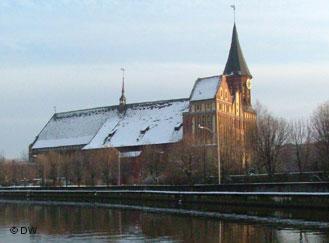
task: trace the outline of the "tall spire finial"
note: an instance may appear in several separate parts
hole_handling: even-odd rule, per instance
[[[120,70],[122,71],[122,91],[120,99],[119,110],[120,113],[124,113],[126,108],[126,98],[124,94],[125,90],[124,84],[125,74],[125,68],[121,68]]]
[[[230,5],[230,6],[233,10],[234,18],[234,22],[235,24],[236,16],[236,2],[235,0],[233,5]]]
[[[124,81],[125,75],[124,77],[125,73],[125,68],[121,68],[120,70],[122,71],[122,95],[124,95]]]

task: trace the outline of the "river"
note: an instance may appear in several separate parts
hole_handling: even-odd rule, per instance
[[[287,242],[329,242],[329,230],[317,228],[308,229],[300,225],[286,227],[273,224],[261,224],[217,219],[205,217],[199,217],[187,215],[160,213],[152,213],[139,210],[97,207],[92,205],[64,205],[23,203],[17,202],[0,202],[0,243],[16,242],[128,242],[204,242],[233,243],[237,242],[256,243]]]

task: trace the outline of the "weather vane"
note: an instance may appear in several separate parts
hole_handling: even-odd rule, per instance
[[[234,17],[234,22],[235,24],[236,14],[236,4],[235,1],[233,5],[231,5],[229,6],[233,9]]]

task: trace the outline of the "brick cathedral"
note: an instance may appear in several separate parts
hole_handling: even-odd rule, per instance
[[[234,24],[230,49],[225,69],[221,75],[196,79],[189,98],[136,103],[126,103],[124,84],[123,78],[122,92],[118,105],[65,112],[55,113],[43,128],[29,147],[30,157],[32,159],[40,154],[52,151],[62,152],[79,151],[87,151],[112,147],[120,151],[122,157],[133,159],[139,157],[148,146],[157,146],[165,151],[171,148],[185,139],[191,139],[196,146],[206,145],[211,154],[220,151],[220,156],[227,161],[235,155],[241,163],[241,167],[245,167],[248,160],[248,154],[244,147],[246,131],[249,125],[255,122],[256,114],[251,104],[251,82],[252,76],[243,55],[239,41],[236,25]]]

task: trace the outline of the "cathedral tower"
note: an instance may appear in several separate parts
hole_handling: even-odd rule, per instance
[[[237,30],[235,22],[234,24],[232,36],[231,45],[227,62],[223,73],[227,78],[228,84],[231,90],[232,94],[235,94],[238,90],[241,95],[241,102],[244,107],[251,107],[251,82],[252,76],[249,70],[243,55],[240,45]]]

